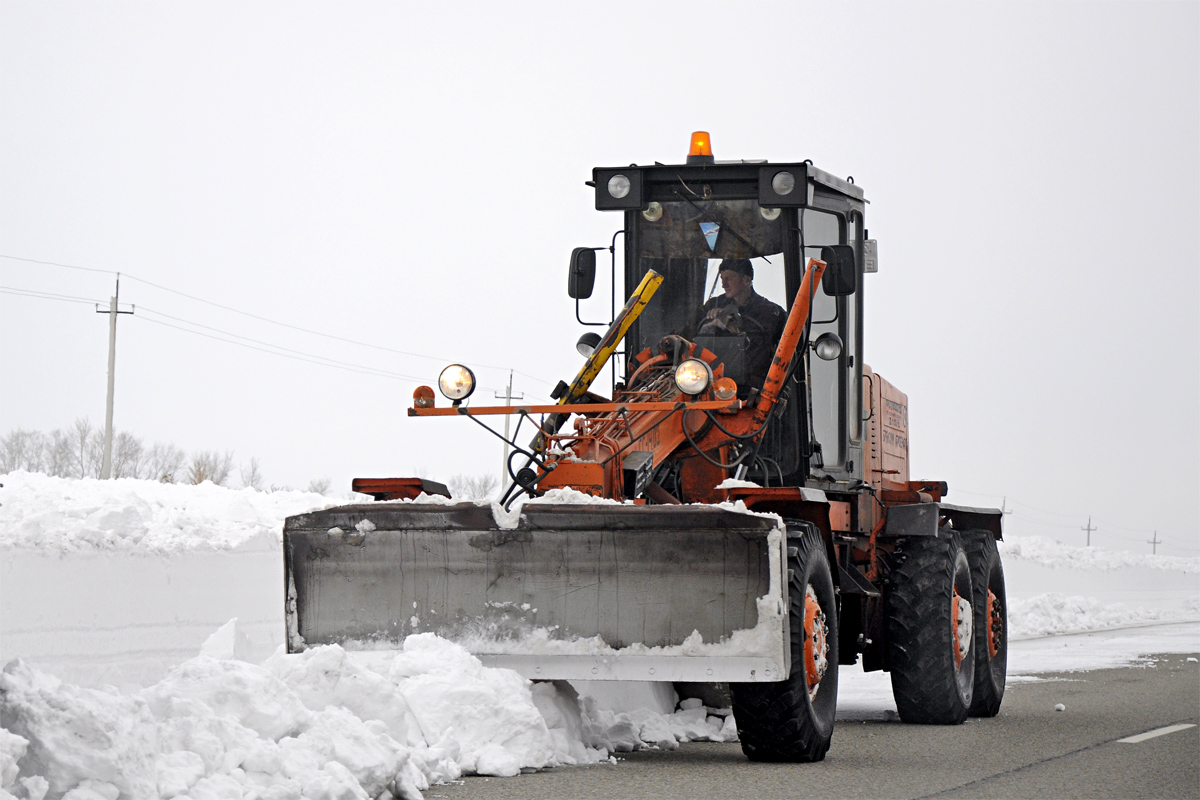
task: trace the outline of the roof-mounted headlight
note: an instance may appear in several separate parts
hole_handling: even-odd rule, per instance
[[[438,380],[438,386],[443,395],[453,401],[456,405],[469,396],[475,389],[475,376],[469,368],[458,364],[452,364],[445,368],[441,373]]]
[[[627,196],[631,189],[631,181],[625,174],[617,174],[610,177],[607,186],[608,192],[614,199],[621,199]]]
[[[794,189],[796,184],[796,180],[793,173],[785,170],[776,173],[771,180],[771,187],[774,192],[781,196],[789,195]]]
[[[690,395],[697,395],[705,391],[712,381],[712,371],[706,362],[698,359],[687,359],[676,368],[674,377],[676,385],[683,394]]]

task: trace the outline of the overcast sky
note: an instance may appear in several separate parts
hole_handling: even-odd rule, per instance
[[[344,492],[352,477],[500,472],[500,443],[464,419],[407,419],[412,390],[454,359],[477,368],[482,403],[514,376],[514,390],[536,401],[580,368],[574,307],[564,291],[571,247],[607,245],[621,218],[593,210],[591,167],[683,160],[691,130],[710,130],[717,159],[808,160],[865,188],[869,234],[879,241],[880,273],[866,277],[866,362],[910,396],[913,477],[947,479],[952,502],[1013,508],[1007,529],[1082,544],[1090,514],[1095,544],[1147,553],[1155,531],[1167,555],[1200,554],[1200,3],[607,3],[0,3],[0,7],[0,255],[0,393],[0,431],[64,428],[79,416],[103,425],[108,321],[91,304],[10,294],[13,288],[106,302],[121,272],[121,300],[137,310],[119,319],[115,425],[144,439],[259,458],[268,483],[301,486],[326,475]]]

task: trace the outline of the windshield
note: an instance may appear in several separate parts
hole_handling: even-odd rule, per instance
[[[753,269],[752,290],[781,308],[787,308],[783,247],[783,224],[785,215],[778,209],[763,209],[753,200],[706,200],[699,198],[651,204],[639,217],[637,232],[637,262],[628,278],[636,283],[650,268],[664,275],[664,282],[653,301],[642,314],[630,350],[635,352],[655,344],[667,334],[681,334],[693,339],[698,335],[706,303],[725,295],[718,271],[723,260],[749,259]]]

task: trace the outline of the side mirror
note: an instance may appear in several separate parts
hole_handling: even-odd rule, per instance
[[[596,264],[596,257],[594,249],[583,247],[578,247],[573,249],[571,257],[568,280],[568,296],[574,299],[585,299],[590,297],[594,287]]]
[[[857,268],[854,249],[849,245],[834,245],[821,248],[821,260],[826,262],[827,266],[823,276],[822,287],[825,294],[831,296],[843,296],[853,294],[856,290]]]

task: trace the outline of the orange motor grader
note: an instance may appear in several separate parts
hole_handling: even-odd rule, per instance
[[[585,362],[572,383],[560,382],[547,406],[480,407],[469,403],[475,377],[464,364],[446,367],[437,384],[451,405],[438,406],[432,387],[418,387],[409,415],[464,417],[499,435],[488,418],[513,414],[537,428],[527,447],[509,438],[511,484],[498,503],[453,502],[444,486],[420,479],[358,479],[353,487],[381,502],[342,506],[290,518],[284,528],[289,651],[335,642],[348,649],[398,649],[410,633],[431,631],[465,645],[487,665],[511,668],[533,680],[623,680],[728,683],[743,751],[755,761],[822,760],[833,736],[839,665],[890,671],[897,709],[905,722],[948,724],[997,713],[1004,692],[1007,648],[1005,583],[996,544],[1001,535],[1001,512],[946,504],[946,483],[909,479],[907,397],[863,363],[863,277],[876,271],[876,247],[866,231],[863,189],[805,162],[715,162],[706,133],[697,133],[685,164],[596,168],[591,179],[597,210],[619,212],[621,225],[610,247],[574,250],[567,288],[577,307],[593,293],[598,249],[611,252],[614,297],[620,283],[633,287],[621,312],[579,340]],[[751,261],[754,291],[787,310],[781,335],[771,331],[768,373],[754,374],[764,340],[753,318],[735,313],[720,329],[698,324],[726,259]],[[603,394],[595,383],[609,364],[612,382]]]

